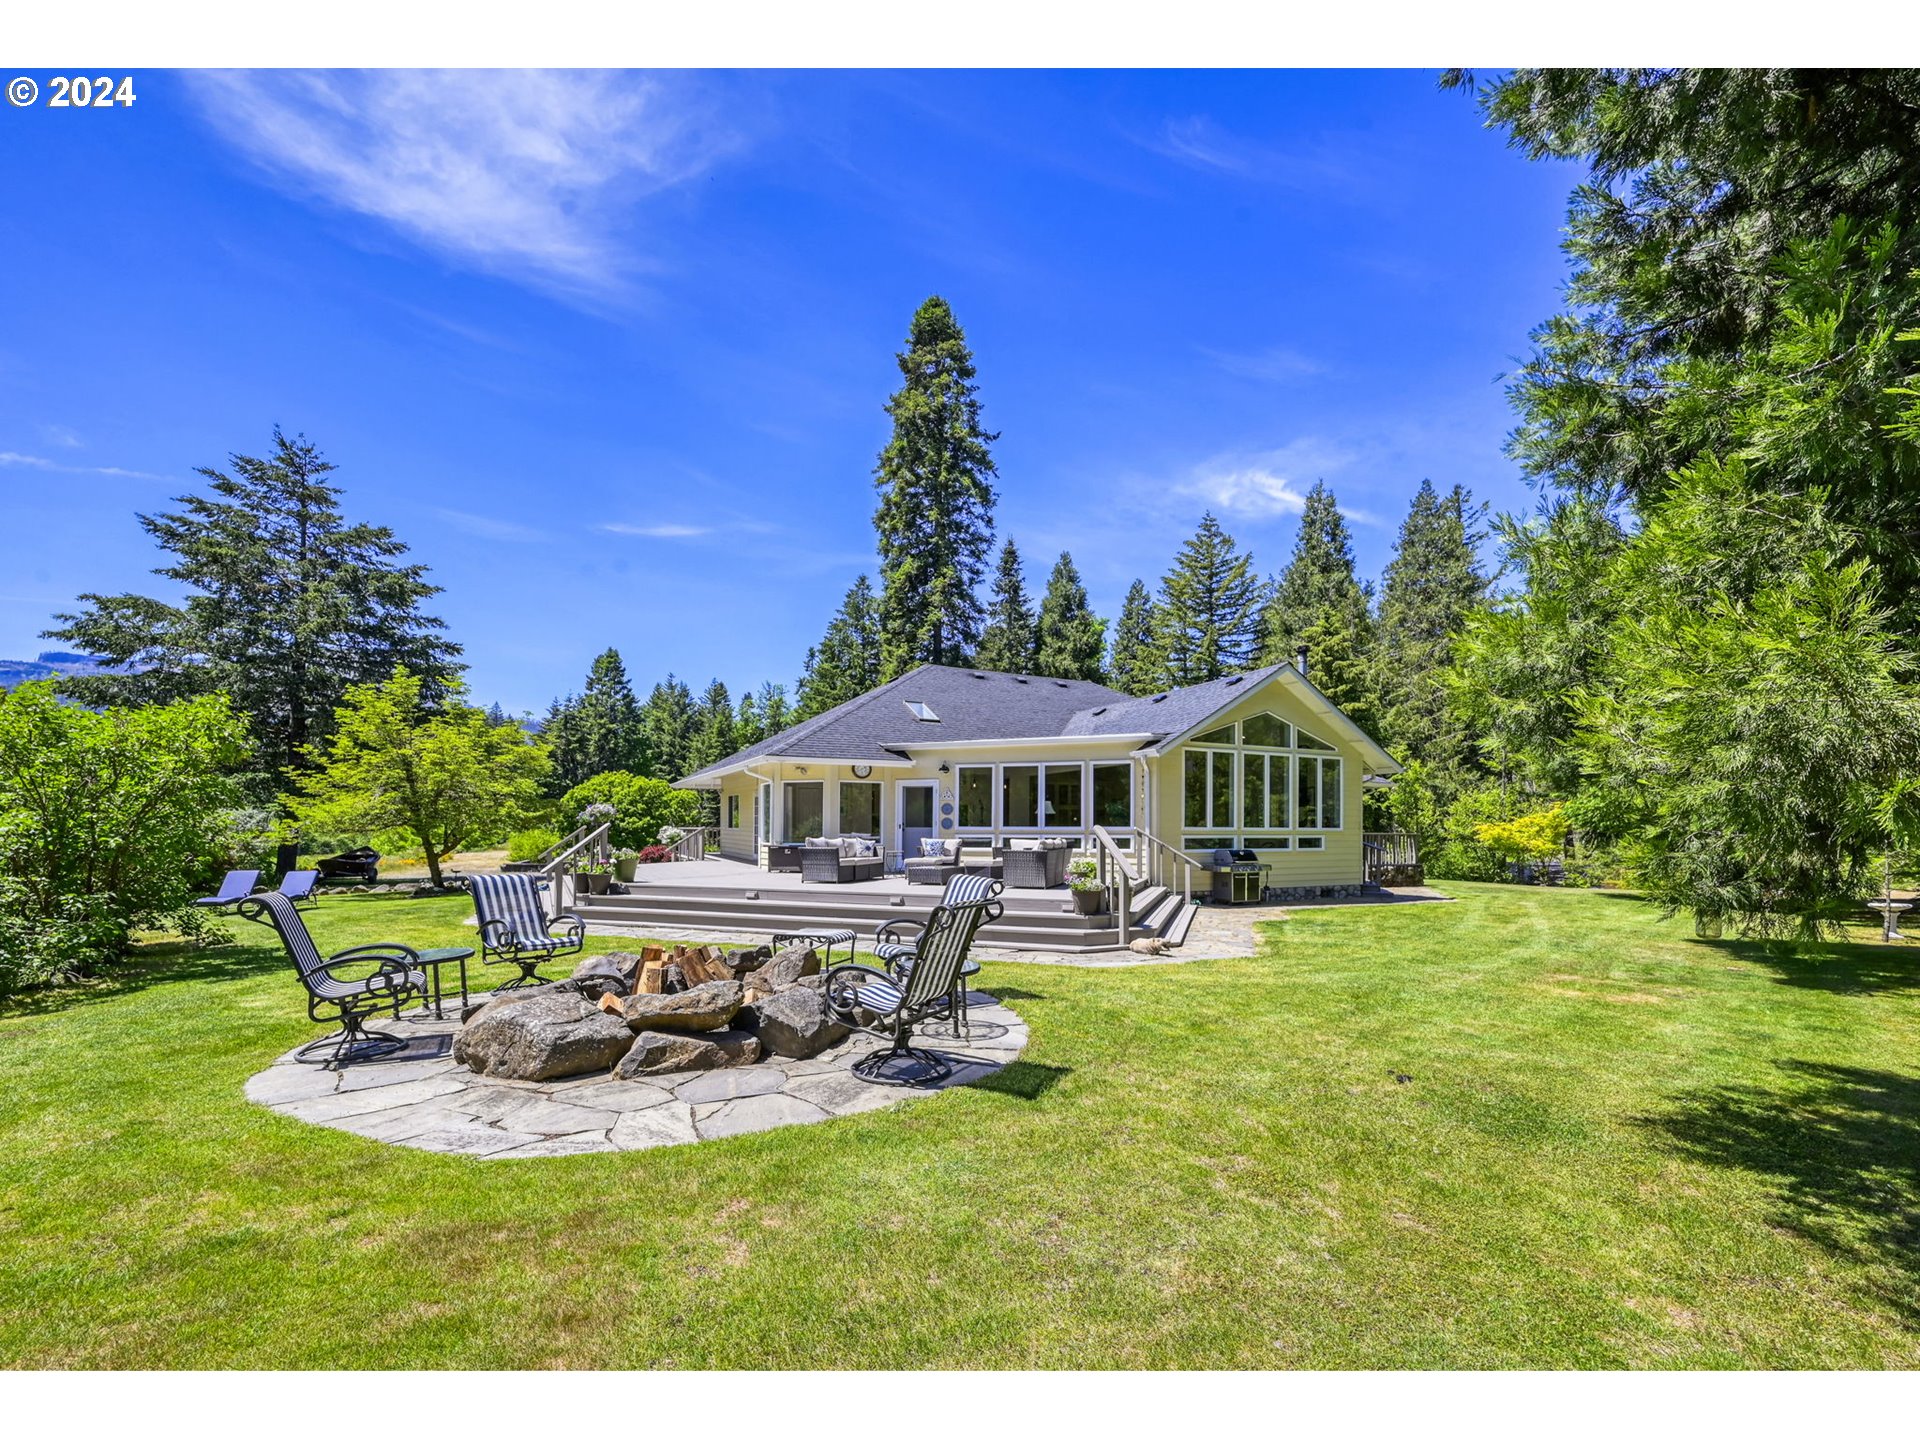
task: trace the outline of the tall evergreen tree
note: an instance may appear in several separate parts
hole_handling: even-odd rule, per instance
[[[496,728],[513,723],[497,700],[490,704],[486,712],[486,719],[488,724]]]
[[[762,738],[773,735],[789,727],[794,721],[784,686],[772,681],[764,682],[756,693],[756,706],[762,731]]]
[[[1436,775],[1461,775],[1472,757],[1472,733],[1450,704],[1441,678],[1451,664],[1454,638],[1464,632],[1468,616],[1484,601],[1488,582],[1476,562],[1483,508],[1473,506],[1465,489],[1457,484],[1442,498],[1429,480],[1423,480],[1400,530],[1395,550],[1385,572],[1375,633],[1373,689],[1379,705],[1379,737],[1403,760],[1421,760]]]
[[[670,674],[654,687],[641,711],[641,727],[648,763],[646,774],[659,780],[675,781],[692,772],[691,760],[695,723],[695,707],[690,688]]]
[[[618,649],[608,648],[593,661],[583,693],[574,711],[575,741],[587,773],[580,778],[611,771],[647,774],[647,759],[639,707]]]
[[[742,695],[738,705],[735,729],[736,741],[738,748],[746,748],[758,743],[766,734],[760,715],[758,700],[754,693],[748,692]]]
[[[551,767],[545,782],[549,796],[558,797],[596,772],[590,768],[590,759],[582,743],[582,728],[579,722],[579,698],[570,694],[563,699],[556,699],[551,703],[541,728],[541,736],[549,748]]]
[[[867,692],[880,683],[880,645],[878,604],[869,578],[862,574],[854,581],[818,646],[808,651],[804,672],[799,683],[793,720],[812,717]]]
[[[1162,683],[1175,686],[1199,683],[1249,668],[1257,659],[1261,636],[1261,609],[1265,590],[1251,572],[1251,562],[1210,512],[1204,515],[1194,536],[1185,542],[1161,585],[1160,595],[1154,606],[1154,649],[1160,660]]]
[[[716,677],[710,682],[696,705],[687,763],[689,773],[716,763],[732,754],[740,747],[735,711],[728,687]],[[717,826],[720,818],[718,791],[703,790],[698,792],[702,825]]]
[[[1294,662],[1301,648],[1308,650],[1311,681],[1364,729],[1374,721],[1370,593],[1356,576],[1350,533],[1331,490],[1317,481],[1306,498],[1292,559],[1274,586],[1265,614],[1263,664]]]
[[[998,437],[982,428],[973,357],[948,303],[936,295],[923,303],[913,316],[906,348],[896,358],[904,381],[885,406],[894,428],[875,470],[880,499],[875,515],[882,586],[880,604],[883,678],[892,678],[922,663],[964,664],[977,642],[982,622],[976,591],[992,541],[995,467],[989,447]]]
[[[1112,688],[1134,695],[1152,694],[1159,688],[1164,677],[1165,665],[1156,648],[1154,608],[1149,592],[1143,581],[1135,579],[1128,590],[1119,616],[1113,628],[1111,650],[1107,668],[1107,681]]]
[[[972,662],[985,670],[1019,674],[1036,674],[1037,638],[1035,614],[1025,587],[1022,563],[1014,541],[1010,536],[1003,544],[995,572],[985,626]]]
[[[1039,612],[1036,674],[1062,678],[1095,681],[1102,679],[1106,624],[1092,612],[1085,587],[1069,553],[1062,551],[1052,572]]]
[[[341,514],[339,489],[324,478],[335,469],[304,436],[288,438],[276,426],[267,456],[230,455],[231,472],[200,468],[211,494],[177,497],[180,512],[138,516],[141,526],[173,559],[155,571],[187,592],[181,603],[133,594],[80,596],[87,609],[56,617],[64,623],[46,635],[114,662],[123,672],[69,677],[62,691],[90,705],[134,705],[209,693],[225,693],[249,721],[260,771],[249,786],[265,802],[283,787],[282,774],[305,766],[305,747],[326,741],[348,686],[384,682],[398,665],[420,678],[424,703],[435,705],[461,669],[458,646],[444,638],[442,622],[420,608],[440,590],[426,580],[426,566],[404,562],[407,548],[387,527],[350,523]]]

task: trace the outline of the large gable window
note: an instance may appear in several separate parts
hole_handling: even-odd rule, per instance
[[[1225,831],[1233,828],[1233,780],[1234,756],[1231,751],[1190,748],[1184,752],[1184,823],[1188,830],[1213,829]]]
[[[1242,744],[1251,747],[1286,749],[1293,745],[1293,726],[1269,713],[1262,712],[1249,718],[1241,723]]]
[[[1193,737],[1182,755],[1182,818],[1188,849],[1207,848],[1231,829],[1251,848],[1292,848],[1292,842],[1279,831],[1338,830],[1343,824],[1342,761],[1331,744],[1271,713],[1262,712]],[[1203,846],[1194,837],[1207,838]]]

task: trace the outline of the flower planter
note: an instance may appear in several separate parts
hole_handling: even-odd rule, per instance
[[[615,878],[623,884],[632,882],[635,878],[640,859],[636,856],[615,861]]]
[[[607,893],[612,876],[604,872],[577,872],[576,877],[576,891],[583,888],[588,893],[594,895],[603,895]]]
[[[1107,908],[1107,894],[1104,888],[1086,890],[1076,889],[1071,892],[1075,911],[1078,915],[1089,916],[1103,914]]]

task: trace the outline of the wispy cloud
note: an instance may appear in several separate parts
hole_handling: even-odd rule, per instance
[[[1307,437],[1267,451],[1219,455],[1199,463],[1173,488],[1176,493],[1201,499],[1219,513],[1259,520],[1300,513],[1314,481],[1343,469],[1353,458],[1348,450],[1319,438]]]
[[[663,539],[692,538],[712,534],[711,528],[669,523],[643,525],[618,522],[609,522],[601,525],[601,529],[609,533],[637,537]]]
[[[737,141],[708,115],[689,82],[676,78],[570,71],[434,71],[308,72],[203,72],[194,78],[208,116],[222,135],[285,185],[334,205],[379,219],[410,239],[453,260],[562,292],[601,295],[620,290],[648,260],[618,240],[640,199],[694,176]]]
[[[1200,352],[1229,374],[1252,380],[1280,383],[1301,379],[1323,372],[1325,366],[1305,355],[1283,347],[1274,347],[1259,352],[1243,353],[1228,352],[1202,346]]]
[[[1347,186],[1354,180],[1354,169],[1322,140],[1283,148],[1229,131],[1204,114],[1167,118],[1151,135],[1132,137],[1144,148],[1190,168],[1219,175],[1241,177],[1249,180],[1303,187]]]
[[[41,426],[41,431],[48,443],[63,448],[83,448],[84,442],[74,430],[65,426],[49,424]]]
[[[518,543],[539,543],[548,541],[553,537],[539,529],[515,522],[457,510],[438,508],[433,512],[454,528],[479,538]]]
[[[13,452],[0,452],[0,467],[29,468],[49,472],[108,476],[109,477],[166,481],[175,477],[113,466],[82,466],[59,463],[43,457]]]

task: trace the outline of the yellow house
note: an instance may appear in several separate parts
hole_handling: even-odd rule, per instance
[[[1285,663],[1140,698],[1087,682],[927,665],[686,777],[680,785],[719,791],[721,854],[768,868],[798,868],[789,849],[811,837],[877,838],[891,871],[929,839],[959,839],[972,856],[1027,838],[1065,837],[1090,850],[1099,831],[1143,862],[1163,852],[1205,864],[1219,847],[1255,850],[1281,900],[1356,893],[1364,882],[1362,793],[1398,771],[1396,762],[1313,686],[1297,666]]]

